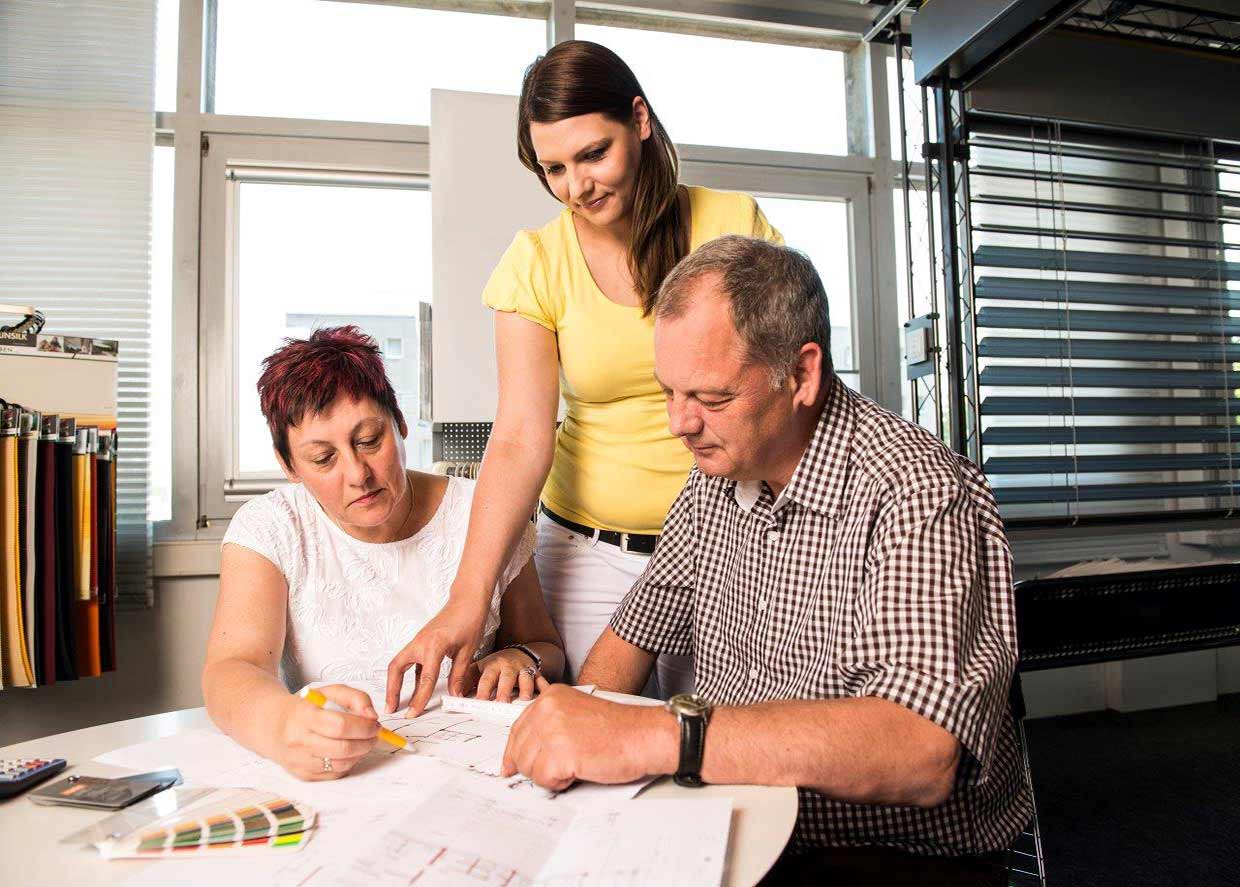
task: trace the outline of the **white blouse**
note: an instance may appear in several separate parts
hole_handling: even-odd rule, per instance
[[[232,519],[222,544],[239,544],[266,558],[282,572],[288,587],[286,634],[281,663],[281,678],[292,691],[312,682],[354,681],[383,687],[389,661],[445,604],[463,552],[474,486],[472,480],[450,477],[441,504],[426,525],[409,539],[386,543],[367,543],[348,535],[327,516],[310,493],[300,483],[275,490],[245,503]],[[528,526],[492,597],[480,652],[490,651],[499,625],[502,593],[532,556],[535,536],[532,524]],[[442,675],[446,675],[452,663],[444,661]]]

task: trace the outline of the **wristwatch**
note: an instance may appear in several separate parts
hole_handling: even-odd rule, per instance
[[[680,727],[680,747],[678,768],[673,780],[679,785],[687,787],[700,787],[704,784],[701,775],[706,730],[712,707],[704,698],[696,694],[676,694],[666,702],[666,709],[677,717]]]

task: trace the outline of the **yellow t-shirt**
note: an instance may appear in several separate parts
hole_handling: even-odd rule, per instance
[[[692,454],[669,432],[664,395],[654,378],[653,315],[643,317],[640,307],[621,306],[607,298],[596,285],[581,251],[570,210],[566,209],[538,231],[520,230],[484,287],[483,303],[495,310],[516,313],[557,334],[562,395],[568,412],[557,433],[553,463],[541,497],[547,507],[566,518],[597,528],[648,534],[660,532],[666,514],[692,467]],[[739,234],[783,242],[750,195],[689,186],[690,250],[724,234]]]

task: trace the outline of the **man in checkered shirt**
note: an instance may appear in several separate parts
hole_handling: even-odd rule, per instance
[[[711,704],[699,774],[707,782],[798,786],[801,808],[789,852],[805,854],[821,847],[878,848],[903,859],[966,856],[990,861],[1027,825],[1032,809],[1008,701],[1016,648],[1010,553],[991,492],[981,472],[929,434],[849,390],[832,371],[826,294],[809,260],[792,249],[731,235],[712,241],[682,261],[663,283],[654,309],[656,372],[667,396],[670,427],[694,454],[696,465],[670,512],[651,561],[594,647],[578,680],[609,690],[640,693],[658,653],[694,654],[698,694]],[[676,718],[662,708],[623,706],[554,686],[516,723],[504,764],[554,788],[577,779],[616,782],[678,770],[681,737]],[[785,860],[784,875],[795,879],[796,865]]]

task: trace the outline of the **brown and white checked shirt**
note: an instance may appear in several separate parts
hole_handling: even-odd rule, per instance
[[[774,500],[767,485],[707,477],[695,468],[670,511],[649,566],[614,615],[610,626],[622,639],[651,652],[695,655],[697,691],[716,705],[743,705],[771,700],[873,697],[888,699],[942,726],[960,741],[963,751],[953,794],[938,808],[850,804],[802,788],[793,847],[883,845],[923,854],[950,855],[985,852],[1007,847],[1033,813],[1007,699],[1017,652],[1010,552],[992,494],[981,472],[927,432],[854,393],[836,377],[812,439],[785,490]]]

